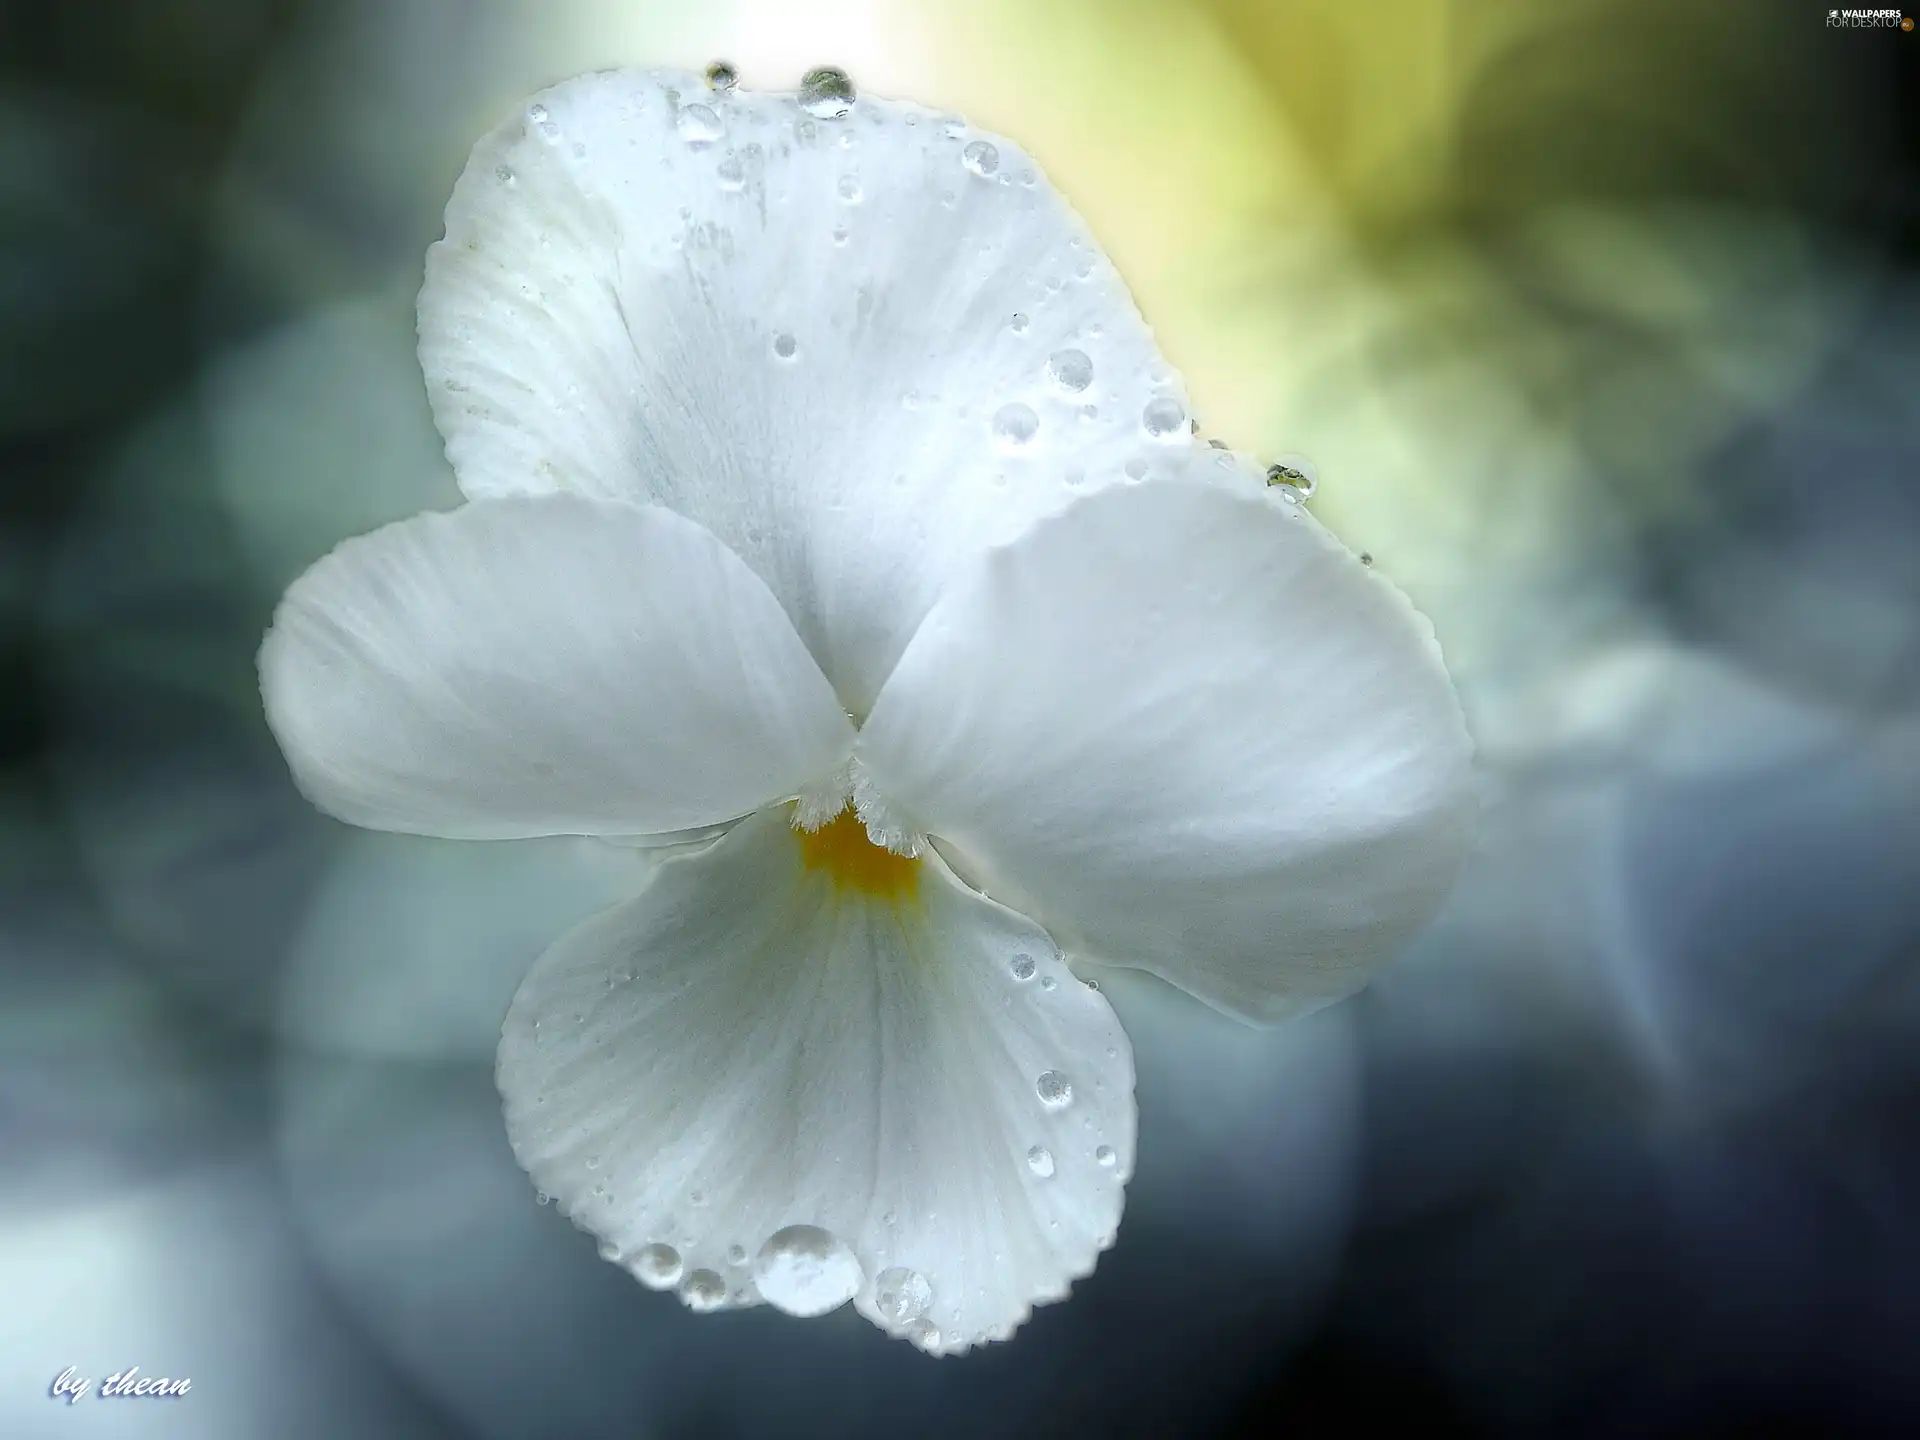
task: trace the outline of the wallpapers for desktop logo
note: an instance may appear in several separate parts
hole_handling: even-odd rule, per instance
[[[1825,23],[1828,28],[1885,28],[1911,32],[1914,28],[1915,21],[1896,9],[1829,9]]]

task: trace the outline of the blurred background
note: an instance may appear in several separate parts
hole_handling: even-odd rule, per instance
[[[1920,234],[1920,32],[1829,28],[1818,4],[1611,0],[837,0],[81,0],[0,7],[0,1432],[8,1436],[376,1437],[1207,1434],[1633,1435],[1920,1428]],[[845,1313],[803,1325],[765,1310],[698,1319],[604,1263],[512,1164],[489,1071],[500,1014],[529,961],[558,930],[632,887],[635,857],[581,841],[471,847],[348,831],[299,800],[261,719],[251,658],[280,589],[343,536],[454,499],[413,352],[413,293],[468,146],[530,90],[582,69],[727,59],[751,87],[789,89],[815,63],[1018,137],[1090,221],[1188,383],[1207,435],[1317,467],[1316,512],[1435,619],[1478,737],[1490,803],[1479,852],[1440,921],[1364,996],[1276,1034],[1245,1033],[1146,979],[1109,986],[1138,1047],[1142,1155],[1116,1250],[1007,1346],[936,1364]],[[177,1401],[50,1399],[64,1366],[98,1381],[128,1365],[193,1382]]]

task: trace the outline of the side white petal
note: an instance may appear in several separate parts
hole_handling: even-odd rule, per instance
[[[914,105],[863,96],[843,119],[812,117],[789,95],[713,92],[695,75],[621,72],[580,77],[548,90],[478,144],[448,206],[445,238],[430,249],[420,305],[421,356],[436,420],[467,495],[556,490],[657,500],[707,525],[765,577],[849,706],[863,712],[955,565],[1096,486],[1161,467],[1191,443],[1184,396],[1120,279],[1080,220],[1017,145]]]
[[[750,817],[707,850],[664,861],[640,895],[572,931],[535,964],[504,1024],[498,1071],[511,1143],[531,1177],[645,1283],[676,1288],[695,1309],[767,1300],[800,1314],[852,1299],[861,1315],[932,1350],[951,1353],[1010,1333],[1037,1303],[1060,1298],[1114,1238],[1135,1140],[1131,1050],[1106,1000],[1071,976],[1044,931],[963,886],[929,856],[914,897],[887,902],[845,891],[806,863],[783,809]]]
[[[260,672],[267,717],[302,789],[321,809],[360,826],[458,838],[515,838],[549,834],[629,835],[713,826],[812,785],[839,765],[853,734],[845,713],[765,586],[708,531],[664,509],[566,496],[489,500],[400,522],[342,544],[289,587],[261,649]]]
[[[1430,628],[1394,588],[1365,568],[1295,502],[1172,481],[1118,488],[1091,498],[990,557],[932,611],[874,708],[855,750],[868,807],[885,804],[891,822],[928,832],[989,892],[1041,920],[1071,952],[1150,970],[1239,1017],[1268,1022],[1348,995],[1431,915],[1462,863],[1474,812],[1468,736]]]

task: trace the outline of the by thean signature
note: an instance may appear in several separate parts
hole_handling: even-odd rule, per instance
[[[97,1398],[143,1397],[148,1398],[173,1398],[186,1395],[192,1384],[189,1378],[150,1377],[139,1375],[139,1366],[130,1366],[108,1376],[95,1392]],[[78,1376],[74,1366],[67,1366],[51,1383],[48,1394],[55,1399],[64,1399],[71,1405],[89,1392],[93,1384],[90,1378]]]

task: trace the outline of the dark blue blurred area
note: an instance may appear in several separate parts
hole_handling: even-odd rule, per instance
[[[1447,240],[1510,281],[1511,332],[1409,319],[1394,364],[1461,355],[1504,372],[1590,468],[1597,496],[1537,570],[1434,595],[1488,776],[1486,834],[1459,892],[1417,947],[1361,997],[1273,1036],[1245,1032],[1144,978],[1107,986],[1138,1048],[1141,1154],[1117,1248],[1006,1346],[936,1364],[845,1313],[802,1325],[766,1310],[694,1318],[596,1258],[593,1242],[535,1203],[506,1146],[490,1069],[500,1015],[533,953],[631,883],[630,857],[561,841],[473,848],[349,832],[296,795],[259,712],[252,655],[281,587],[339,536],[453,498],[410,355],[414,272],[460,160],[443,142],[476,132],[459,78],[512,36],[501,5],[396,4],[394,71],[440,129],[354,134],[391,184],[365,186],[302,122],[350,129],[331,8],[285,0],[96,0],[0,10],[0,1145],[0,1434],[333,1437],[1387,1434],[1612,1436],[1920,1431],[1920,36],[1823,36],[1814,7],[1768,6],[1770,86],[1696,111],[1687,51],[1656,79],[1675,109],[1609,115],[1554,79],[1575,58],[1660,52],[1662,9],[1583,4],[1585,47],[1531,52],[1471,106]],[[1795,227],[1829,339],[1790,385],[1744,404],[1740,329],[1697,365],[1689,340],[1573,297],[1512,258],[1513,213],[1545,190],[1612,207],[1692,202]],[[179,1401],[68,1406],[46,1392],[64,1365],[97,1379],[125,1365],[194,1379]],[[1668,452],[1652,445],[1711,404],[1721,421]],[[1620,153],[1662,181],[1645,197],[1618,185]],[[1534,364],[1542,335],[1580,362],[1567,374]],[[1657,385],[1611,387],[1630,357]],[[1788,155],[1797,130],[1828,148]]]

